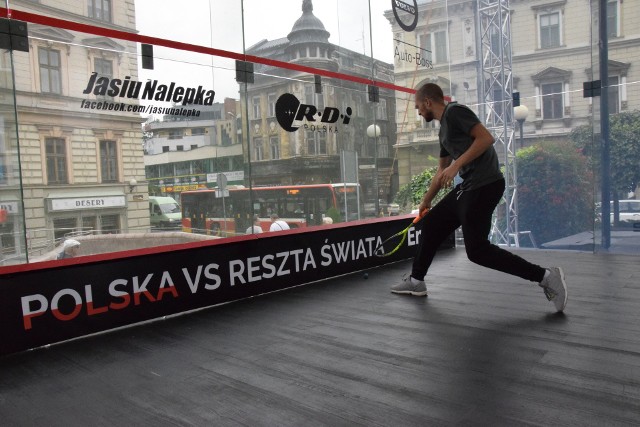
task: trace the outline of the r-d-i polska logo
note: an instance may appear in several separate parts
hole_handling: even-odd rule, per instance
[[[336,123],[340,120],[343,125],[349,124],[352,112],[352,107],[347,107],[344,115],[338,108],[330,107],[324,107],[323,111],[319,111],[315,105],[302,104],[293,94],[285,93],[278,98],[275,107],[277,121],[283,129],[289,132],[295,132],[302,126],[307,130],[322,132],[338,133],[337,126],[326,126]],[[307,123],[302,122],[305,118]],[[319,124],[316,120],[319,120]]]

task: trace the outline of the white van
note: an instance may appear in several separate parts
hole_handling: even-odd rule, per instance
[[[619,200],[619,220],[621,224],[632,224],[640,222],[640,200],[629,199],[627,200]],[[611,224],[614,224],[614,202],[610,201],[610,220]],[[601,221],[601,204],[596,202],[596,215],[597,221]]]
[[[635,200],[632,199],[628,200],[619,200],[619,218],[620,222],[631,223],[640,221],[640,200]],[[612,222],[613,220],[613,202],[611,208]]]
[[[178,203],[171,197],[150,196],[149,199],[150,221],[152,227],[160,228],[164,229],[169,228],[180,228],[182,218],[181,209]]]

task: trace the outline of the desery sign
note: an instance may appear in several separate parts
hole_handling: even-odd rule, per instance
[[[55,267],[55,262],[47,263],[48,268],[9,274],[0,274],[0,352],[6,354],[143,321],[345,274],[413,256],[419,237],[419,230],[414,230],[403,247],[394,255],[382,260],[374,256],[373,252],[378,243],[389,235],[389,230],[406,226],[409,217],[394,220],[330,227],[321,227],[307,231],[293,231],[242,237],[204,247],[185,245],[184,249],[167,252],[146,254],[141,251],[129,251],[126,257]]]

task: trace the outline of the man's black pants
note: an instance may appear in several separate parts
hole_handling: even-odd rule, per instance
[[[459,185],[446,195],[444,199],[432,208],[423,220],[420,246],[414,259],[411,277],[422,281],[434,258],[438,248],[443,241],[461,225],[468,259],[477,264],[536,282],[542,281],[545,271],[542,267],[531,263],[489,242],[488,238],[490,233],[493,212],[500,201],[505,188],[505,182],[503,179],[469,191],[462,191]]]

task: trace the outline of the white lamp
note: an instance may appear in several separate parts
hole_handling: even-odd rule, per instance
[[[381,135],[380,134],[381,131],[379,126],[375,124],[371,124],[367,129],[367,136],[372,138],[376,138]]]
[[[522,121],[523,123],[526,119],[528,115],[529,110],[528,109],[525,105],[520,105],[514,108],[514,115],[515,119],[519,122]]]
[[[518,121],[520,129],[520,148],[522,148],[524,143],[523,140],[523,125],[528,115],[528,108],[524,105],[520,105],[515,107],[514,108],[514,118]]]

